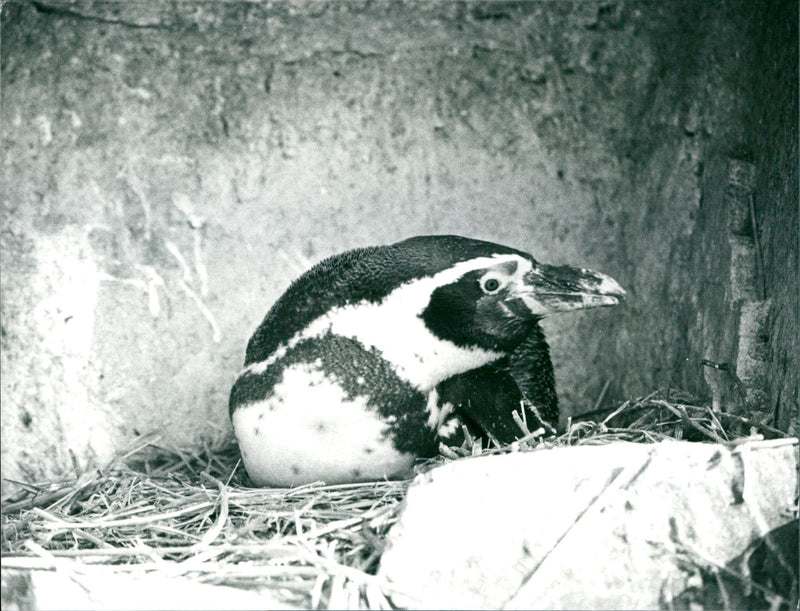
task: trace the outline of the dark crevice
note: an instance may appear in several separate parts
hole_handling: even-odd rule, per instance
[[[174,25],[139,23],[116,19],[112,19],[95,15],[89,15],[61,6],[56,6],[42,2],[34,1],[30,3],[37,11],[43,14],[62,16],[105,24],[117,25],[137,29],[158,29],[167,30],[174,29]]]

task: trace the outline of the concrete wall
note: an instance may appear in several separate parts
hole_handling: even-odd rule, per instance
[[[797,57],[797,4],[576,2],[547,3],[154,3],[4,3],[2,10],[2,456],[4,477],[31,480],[60,476],[103,459],[141,434],[161,430],[165,444],[191,447],[228,434],[226,399],[250,333],[293,277],[324,256],[355,246],[385,243],[422,233],[456,233],[505,243],[530,252],[545,262],[582,264],[614,275],[632,294],[625,308],[572,315],[546,322],[565,413],[590,409],[608,381],[607,402],[669,384],[735,405],[729,381],[709,380],[700,358],[738,364],[743,302],[731,288],[732,250],[728,220],[730,161],[750,164],[763,263],[749,303],[771,302],[756,339],[755,374],[747,381],[754,409],[771,413],[787,428],[798,402],[797,231]]]

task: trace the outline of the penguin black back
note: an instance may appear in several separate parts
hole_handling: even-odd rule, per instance
[[[249,341],[245,358],[245,365],[261,361],[315,319],[331,309],[364,301],[377,303],[398,286],[413,279],[429,276],[462,261],[497,254],[514,254],[533,260],[530,255],[514,249],[489,242],[452,235],[416,236],[392,245],[360,248],[326,258],[295,280],[269,311]]]

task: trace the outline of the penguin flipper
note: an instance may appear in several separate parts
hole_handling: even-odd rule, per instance
[[[559,411],[552,364],[550,360],[548,347],[541,329],[537,326],[531,336],[507,356],[487,365],[452,377],[440,383],[437,387],[440,404],[449,403],[454,407],[454,412],[467,426],[471,433],[477,436],[493,436],[500,443],[510,443],[524,435],[512,416],[513,411],[520,413],[530,432],[542,426],[551,431],[557,427]]]
[[[478,437],[494,437],[499,443],[511,443],[523,434],[511,415],[514,410],[519,411],[523,397],[516,382],[509,372],[505,358],[499,361],[452,377],[440,383],[437,387],[440,404],[448,403],[453,406],[455,415],[466,425],[470,433]]]
[[[549,348],[540,327],[537,326],[532,334],[505,359],[508,374],[514,380],[525,403],[528,426],[530,430],[543,426],[547,429],[556,429],[559,421],[559,409],[553,367],[549,352]]]

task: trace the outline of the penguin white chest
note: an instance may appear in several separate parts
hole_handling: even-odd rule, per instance
[[[328,484],[401,477],[409,474],[414,461],[414,456],[394,449],[391,437],[386,435],[386,427],[393,424],[370,407],[366,396],[348,396],[339,384],[312,363],[300,363],[288,366],[268,397],[241,407],[233,412],[232,421],[247,472],[255,485],[292,486],[321,480]]]

